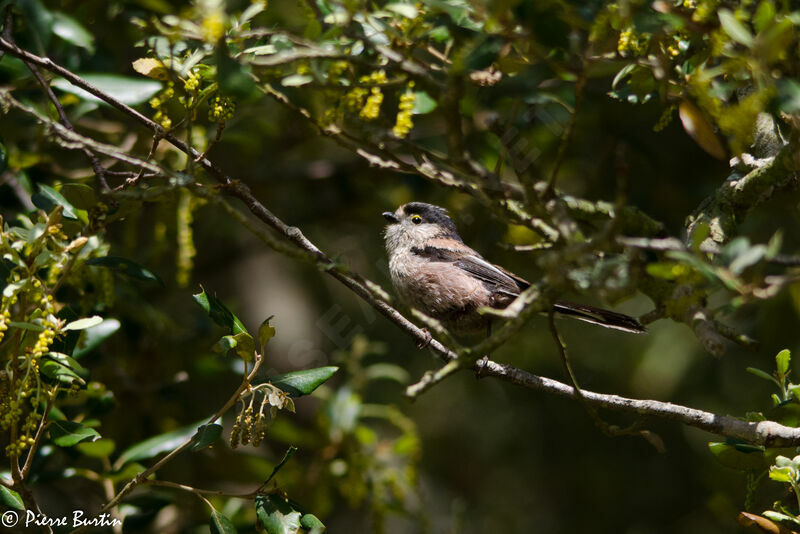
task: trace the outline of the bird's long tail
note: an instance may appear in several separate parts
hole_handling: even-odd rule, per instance
[[[636,319],[627,315],[590,306],[566,301],[559,301],[554,304],[553,308],[556,313],[583,321],[609,328],[632,333],[646,333],[645,327]]]

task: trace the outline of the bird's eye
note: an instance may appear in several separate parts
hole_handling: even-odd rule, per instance
[[[420,215],[416,215],[416,214],[411,217],[411,221],[415,224],[420,224],[422,221],[422,219]]]

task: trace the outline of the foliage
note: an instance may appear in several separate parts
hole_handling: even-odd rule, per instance
[[[579,418],[514,397],[513,404],[483,386],[441,394],[423,408],[398,405],[398,391],[418,369],[400,338],[374,310],[420,341],[424,334],[400,318],[387,292],[364,275],[387,279],[364,230],[379,213],[414,196],[449,206],[467,241],[478,245],[525,271],[535,270],[531,292],[501,315],[513,319],[478,346],[463,347],[433,322],[435,353],[462,357],[436,373],[426,388],[473,361],[464,355],[502,350],[545,375],[550,369],[540,347],[558,352],[569,385],[535,378],[544,392],[574,395],[605,435],[638,435],[654,445],[664,441],[637,419],[630,427],[606,422],[599,406],[631,412],[622,397],[583,396],[559,332],[522,334],[521,328],[544,306],[567,292],[614,303],[631,298],[651,327],[653,341],[582,341],[568,336],[570,354],[597,353],[596,362],[580,361],[600,387],[742,413],[761,401],[743,369],[777,387],[769,410],[747,412],[747,422],[771,422],[786,432],[800,426],[798,387],[791,382],[790,348],[778,352],[774,374],[747,366],[735,357],[713,363],[686,363],[695,345],[716,356],[758,349],[758,341],[780,334],[764,351],[796,345],[793,327],[775,328],[760,313],[793,318],[800,307],[797,270],[797,134],[800,105],[800,12],[789,2],[720,0],[577,2],[425,0],[420,2],[156,0],[121,2],[0,1],[3,31],[0,43],[0,163],[2,230],[0,237],[0,438],[8,465],[0,486],[0,504],[12,510],[51,508],[31,487],[47,484],[90,488],[94,499],[129,529],[152,529],[179,508],[178,529],[205,524],[213,532],[319,533],[330,519],[351,529],[354,510],[362,530],[385,531],[406,520],[417,530],[442,530],[420,518],[429,513],[459,531],[460,496],[447,511],[424,493],[468,495],[475,530],[528,531],[546,525],[511,496],[536,491],[529,480],[551,480],[572,495],[578,469],[584,495],[639,495],[637,481],[598,475],[614,454],[623,456],[621,472],[642,451],[602,451],[565,422]],[[711,483],[725,532],[738,506],[746,510],[739,520],[768,528],[800,524],[800,467],[794,446],[755,434],[751,443],[720,423],[709,453],[745,478],[744,502],[723,482]],[[270,256],[264,270],[234,271],[262,244],[246,240],[245,229],[277,253],[318,267],[289,269]],[[553,490],[535,495],[569,530],[601,530],[571,502],[548,507]],[[718,465],[699,475],[694,449],[673,464],[698,480],[716,480]],[[749,512],[770,498],[769,478],[792,490],[760,516]],[[531,476],[531,442],[550,448],[548,461],[534,465],[551,477]],[[518,368],[485,364],[490,374],[523,384]],[[677,508],[644,503],[646,527],[657,528],[657,511]],[[683,528],[699,514],[688,512],[675,529],[713,531],[707,523]],[[439,429],[458,426],[464,435],[442,444]],[[318,281],[328,275],[351,291],[337,293]],[[485,485],[468,473],[496,467]],[[670,321],[688,326],[689,337],[667,329]],[[182,501],[185,495],[202,503],[200,511]],[[528,428],[534,411],[545,428]],[[185,289],[202,283],[193,303]],[[629,516],[630,530],[648,530]],[[663,484],[670,497],[685,493]],[[359,310],[356,296],[373,306]]]

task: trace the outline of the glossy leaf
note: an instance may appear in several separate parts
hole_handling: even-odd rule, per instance
[[[318,368],[287,373],[270,377],[259,382],[269,382],[288,393],[293,397],[298,397],[312,393],[319,386],[333,376],[340,368],[336,366],[327,366]]]
[[[417,115],[430,113],[436,109],[438,105],[436,101],[427,93],[423,91],[418,91],[414,93],[414,106],[412,110],[413,114]]]
[[[299,532],[300,526],[300,512],[295,510],[287,500],[276,495],[271,494],[269,495],[259,495],[255,500],[257,518],[259,523],[265,530],[269,534],[295,534]]]
[[[236,534],[237,530],[232,523],[229,518],[215,510],[212,513],[210,521],[210,525],[211,534]]]
[[[204,424],[204,421],[200,421],[173,431],[158,435],[143,441],[130,447],[122,452],[117,462],[122,463],[152,458],[164,452],[170,451],[176,448],[196,433],[198,428]]]
[[[202,307],[213,321],[220,326],[230,329],[235,335],[243,333],[248,333],[242,322],[219,300],[214,296],[206,293],[204,289],[200,293],[193,295],[194,300]]]
[[[324,525],[315,515],[311,514],[306,514],[301,517],[300,521],[300,525],[304,528],[308,530],[319,532],[324,531],[326,527]]]
[[[130,106],[139,104],[147,101],[162,88],[162,84],[154,80],[106,74],[77,74],[91,85],[122,103]],[[106,105],[105,101],[98,98],[83,89],[73,85],[64,78],[53,79],[52,85],[62,91],[76,95],[81,99]]]
[[[24,504],[19,493],[4,486],[0,485],[0,504],[8,508],[20,511],[26,510]]]
[[[115,271],[130,277],[146,281],[152,281],[164,286],[164,284],[156,274],[140,265],[128,259],[115,256],[103,256],[105,257],[93,258],[86,262],[87,265],[94,265],[109,268]]]
[[[51,187],[43,184],[39,184],[39,191],[31,198],[35,206],[49,213],[56,206],[61,206],[63,217],[74,220],[79,220],[77,212],[70,202],[60,193]]]
[[[121,323],[116,319],[104,319],[101,323],[85,329],[82,334],[82,338],[76,346],[72,354],[73,358],[78,359],[89,353],[99,346],[103,342],[119,330]]]
[[[770,381],[774,383],[780,387],[779,382],[770,374],[766,372],[756,368],[748,367],[746,371],[760,378]]]
[[[752,450],[741,450],[732,444],[721,442],[708,443],[710,452],[719,462],[727,467],[743,471],[753,471],[763,469],[768,465],[764,455],[763,448]]]
[[[70,385],[74,382],[85,384],[85,381],[74,371],[67,366],[57,361],[46,359],[40,363],[40,371],[44,376],[60,383]]]
[[[52,32],[62,39],[74,45],[86,49],[89,53],[94,53],[94,36],[82,26],[79,22],[72,18],[61,12],[53,12]]]
[[[72,330],[83,330],[100,325],[103,321],[102,317],[98,316],[91,316],[93,317],[79,319],[71,322],[66,325],[63,330],[67,331]]]
[[[69,421],[52,421],[49,426],[48,429],[51,440],[57,445],[61,447],[69,447],[84,441],[93,441],[99,439],[100,435],[96,430],[86,427],[80,423]]]
[[[203,425],[198,428],[196,433],[192,438],[192,442],[188,449],[192,451],[199,451],[211,445],[219,439],[222,433],[223,427],[218,424],[214,423]]]

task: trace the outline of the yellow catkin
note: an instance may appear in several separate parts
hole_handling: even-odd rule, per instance
[[[178,199],[177,212],[177,243],[178,247],[177,256],[177,265],[176,282],[181,287],[185,287],[189,284],[193,267],[193,261],[196,251],[193,241],[192,222],[193,222],[192,203],[192,194],[187,190],[182,190]]]
[[[398,138],[405,138],[413,127],[412,115],[415,103],[415,95],[413,91],[414,83],[409,81],[406,92],[400,98],[398,113],[396,118],[396,122],[392,130],[393,134]]]

